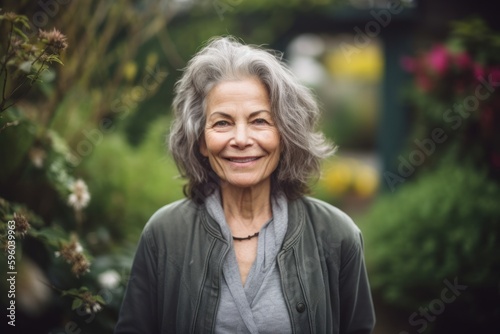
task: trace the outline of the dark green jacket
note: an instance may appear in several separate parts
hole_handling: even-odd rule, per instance
[[[166,206],[155,213],[145,227],[140,240],[115,332],[116,334],[135,333],[145,334],[150,333],[213,333],[220,294],[220,286],[223,261],[230,247],[222,236],[218,223],[208,215],[204,205],[197,205],[189,200],[182,200]],[[293,333],[371,333],[375,320],[369,285],[365,269],[361,233],[349,217],[337,208],[318,200],[306,197],[288,203],[288,229],[280,252],[277,257],[284,295],[290,316]]]

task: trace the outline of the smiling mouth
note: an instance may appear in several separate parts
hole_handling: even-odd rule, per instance
[[[241,163],[245,163],[254,161],[259,159],[261,157],[247,157],[243,158],[226,158],[226,160],[228,160],[232,162]]]

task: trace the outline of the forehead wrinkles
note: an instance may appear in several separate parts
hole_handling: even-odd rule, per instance
[[[206,114],[211,113],[220,112],[228,114],[232,114],[234,109],[248,111],[252,113],[266,111],[270,114],[271,112],[271,105],[266,87],[257,78],[249,78],[242,80],[221,82],[217,85],[208,93],[204,102]]]
[[[263,117],[267,116],[271,118],[272,118],[271,114],[269,111],[265,110],[256,110],[258,111],[251,112],[248,116],[248,118],[259,117],[257,116]],[[208,118],[222,117],[225,118],[230,118],[234,117],[229,113],[226,113],[222,111],[214,111],[214,112],[210,114]],[[245,116],[247,115],[243,115],[241,116]]]

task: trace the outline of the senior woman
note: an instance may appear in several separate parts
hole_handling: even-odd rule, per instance
[[[333,153],[333,147],[314,129],[319,113],[318,107],[310,91],[301,85],[281,61],[272,53],[257,47],[245,45],[230,37],[212,39],[189,63],[177,85],[173,105],[175,116],[170,133],[169,146],[180,172],[187,180],[185,191],[186,199],[167,205],[155,213],[144,228],[135,257],[115,333],[370,333],[374,325],[374,312],[364,263],[361,233],[349,217],[338,209],[324,202],[305,196],[308,191],[308,181],[319,173],[321,159]]]

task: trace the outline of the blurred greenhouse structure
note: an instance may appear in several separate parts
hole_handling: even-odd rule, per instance
[[[24,333],[111,333],[116,322],[138,238],[146,221],[157,208],[183,197],[182,182],[164,143],[169,130],[173,86],[190,57],[212,36],[233,35],[247,43],[278,50],[297,77],[315,92],[322,109],[321,130],[340,147],[336,156],[324,162],[322,176],[311,195],[334,204],[352,216],[364,234],[367,264],[377,313],[376,333],[500,333],[500,298],[500,96],[500,23],[494,1],[372,0],[133,0],[113,1],[22,0],[3,4],[0,13],[0,243],[6,254],[1,257],[0,301],[3,308],[2,333],[14,333],[8,306],[15,300],[15,330]],[[10,296],[10,276],[15,276],[15,299]]]

